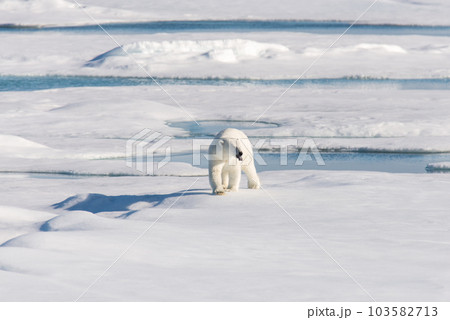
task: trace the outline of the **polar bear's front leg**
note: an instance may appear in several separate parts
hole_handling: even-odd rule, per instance
[[[220,163],[221,164],[211,165],[209,167],[209,180],[214,194],[221,195],[225,194],[225,191],[223,187],[222,180],[222,172],[224,164]]]
[[[260,187],[260,181],[258,176],[256,170],[254,163],[252,163],[250,164],[242,167],[243,170],[247,176],[248,182],[248,188],[253,189],[259,189]]]

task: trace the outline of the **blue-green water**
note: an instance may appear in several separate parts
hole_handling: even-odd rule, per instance
[[[351,22],[345,21],[315,21],[293,20],[199,20],[195,21],[159,21],[132,23],[118,23],[102,24],[102,26],[108,33],[117,34],[159,33],[163,32],[167,33],[172,32],[278,32],[282,31],[314,33],[319,34],[341,34],[351,26]],[[450,36],[450,26],[397,25],[393,24],[369,24],[359,23],[352,26],[346,33],[366,35],[372,34],[381,35],[409,35]],[[97,25],[54,27],[26,26],[6,24],[0,26],[0,32],[44,32],[55,31],[59,32],[94,33],[100,33],[105,32]]]
[[[450,153],[406,153],[384,152],[332,152],[324,151],[320,153],[320,158],[315,154],[308,152],[305,158],[301,158],[299,153],[288,153],[284,155],[278,152],[259,152],[255,159],[255,163],[258,171],[277,170],[340,170],[373,171],[404,173],[423,173],[427,172],[426,166],[430,163],[439,162],[446,162],[450,161]],[[217,132],[230,127],[245,131],[249,137],[253,137],[252,131],[256,129],[266,128],[267,129],[280,127],[276,122],[232,120],[202,120],[197,122],[191,121],[184,121],[168,123],[169,126],[183,129],[189,133],[189,138],[206,139],[214,137]],[[173,155],[172,161],[185,162],[192,164],[196,164],[192,154]],[[208,167],[207,159],[204,154],[200,156],[201,162],[197,166],[204,168]],[[321,161],[322,159],[325,165],[320,165]]]
[[[260,152],[255,159],[255,164],[258,171],[289,170],[335,170],[358,171],[371,171],[397,173],[427,173],[427,164],[435,162],[443,162],[450,161],[450,153],[425,154],[417,153],[389,153],[379,152],[375,153],[369,152],[320,152],[324,165],[319,165],[318,159],[313,153],[307,153],[307,157],[299,159],[299,153],[288,153],[285,159],[278,153],[268,153]],[[185,162],[191,164],[198,159],[198,155],[194,160],[193,154],[183,154],[181,155],[173,155],[170,161],[179,162]],[[208,164],[205,153],[200,156],[200,164],[194,163],[196,167],[204,168],[208,168]],[[163,158],[155,157],[154,161],[157,163]]]
[[[58,75],[36,76],[30,76],[0,75],[0,91],[26,91],[76,87],[106,87],[129,86],[150,86],[158,84],[163,85],[193,85],[226,86],[252,85],[259,86],[279,86],[288,87],[297,79],[262,80],[246,79],[197,78],[163,78],[117,77],[93,76],[66,76]],[[343,77],[341,78],[301,79],[295,83],[294,87],[329,88],[345,88],[368,89],[393,88],[404,90],[450,90],[450,78],[424,79],[402,79]]]

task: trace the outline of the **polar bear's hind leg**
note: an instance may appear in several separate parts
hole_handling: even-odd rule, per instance
[[[240,165],[236,165],[235,167],[234,165],[230,173],[229,186],[230,191],[238,191],[241,178],[241,167]]]
[[[260,181],[256,171],[256,169],[253,163],[250,164],[242,167],[242,168],[246,175],[248,180],[248,188],[253,189],[259,189],[260,187]]]
[[[225,170],[223,170],[222,173],[222,183],[223,187],[225,190],[230,188],[229,183],[229,172]]]

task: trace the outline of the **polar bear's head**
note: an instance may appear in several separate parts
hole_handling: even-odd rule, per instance
[[[237,160],[242,161],[243,159],[243,155],[242,148],[240,148],[240,143],[239,139],[233,139],[227,138],[229,139],[221,139],[219,140],[219,144],[222,148],[222,152],[223,158],[221,159],[227,159],[235,161]]]

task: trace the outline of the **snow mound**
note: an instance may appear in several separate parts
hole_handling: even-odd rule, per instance
[[[417,48],[414,49],[414,50],[423,52],[427,53],[436,54],[446,54],[450,53],[450,47],[449,45],[437,44],[430,44]]]
[[[79,1],[84,9],[99,21],[144,21],[167,20],[205,20],[248,19],[264,19],[337,21],[352,21],[366,9],[370,3],[366,1],[356,0],[335,1],[323,0],[310,1],[306,0],[290,0],[264,1],[252,0],[244,2],[236,0],[231,0],[226,2],[215,0],[198,0],[194,3],[189,1],[171,0],[154,2],[137,0],[126,1],[120,0],[92,0],[88,1]],[[89,17],[79,10],[72,9],[70,0],[0,0],[0,21],[37,24],[41,23],[46,24],[56,23],[63,24],[88,23]],[[448,17],[449,5],[448,0],[419,1],[415,0],[384,0],[378,2],[369,15],[364,16],[364,21],[371,23],[424,24],[444,25],[448,24]],[[18,8],[17,13],[9,8]],[[2,4],[5,8],[2,13]]]
[[[34,232],[38,229],[40,224],[44,221],[54,217],[56,215],[51,213],[41,211],[31,210],[23,208],[14,207],[8,206],[0,206],[0,244],[1,244],[13,238],[30,232]]]
[[[48,147],[17,136],[7,135],[0,135],[0,149],[1,147],[3,151],[4,149],[5,148],[24,148],[43,149],[47,149]]]
[[[59,159],[45,158],[19,159],[11,157],[0,157],[0,167],[2,172],[49,174],[84,176],[110,176],[114,177],[123,176],[140,176],[144,175],[167,176],[182,176],[186,177],[195,176],[208,176],[207,169],[195,167],[189,163],[177,162],[169,162],[159,168],[157,163],[148,162],[146,167],[148,170],[146,173],[127,166],[124,160],[84,159],[71,159],[63,158]]]
[[[37,222],[54,217],[54,214],[42,211],[31,210],[23,208],[19,208],[7,206],[0,206],[0,216],[1,224],[7,226],[12,226],[18,225],[24,223],[32,223]]]
[[[436,163],[431,163],[427,165],[426,170],[429,171],[449,171],[450,173],[450,162],[440,162]]]
[[[229,39],[227,40],[202,40],[194,41],[188,40],[166,41],[159,42],[147,41],[136,42],[117,47],[92,59],[85,65],[93,67],[101,65],[108,61],[112,66],[116,63],[121,63],[123,58],[127,57],[127,65],[129,62],[128,55],[139,61],[143,60],[148,63],[157,63],[178,62],[210,60],[223,63],[237,63],[241,61],[256,59],[270,59],[281,53],[288,52],[288,48],[279,44],[265,43],[241,39]]]
[[[326,52],[329,54],[339,54],[358,53],[362,53],[366,52],[369,53],[392,54],[404,54],[408,53],[405,49],[400,46],[396,45],[388,44],[364,43],[354,45],[346,46],[331,49]],[[309,47],[309,48],[304,49],[303,53],[307,56],[318,56],[322,54],[326,48]]]
[[[34,158],[49,154],[54,153],[54,150],[46,146],[26,139],[18,136],[10,135],[4,135],[0,134],[0,147],[2,156],[10,156],[28,158]]]
[[[47,12],[49,8],[56,9],[73,9],[77,8],[76,3],[70,1],[62,0],[7,0],[2,2],[2,9],[6,10],[10,10],[13,12],[26,9],[31,11],[34,13],[43,13]]]
[[[109,4],[104,4],[98,6],[91,2],[87,6],[84,2],[79,5],[76,2],[68,0],[0,0],[0,18],[1,24],[42,26],[43,25],[81,25],[92,24],[93,20],[89,16],[96,17],[96,20],[102,23],[109,22],[122,22],[130,20],[140,20],[145,17],[142,13],[130,11],[126,9],[115,8]]]
[[[117,226],[116,220],[106,219],[89,212],[83,211],[78,211],[76,212],[70,212],[60,216],[58,216],[47,221],[41,226],[40,230],[48,232],[65,231],[93,230],[98,229],[107,229],[112,228]]]

